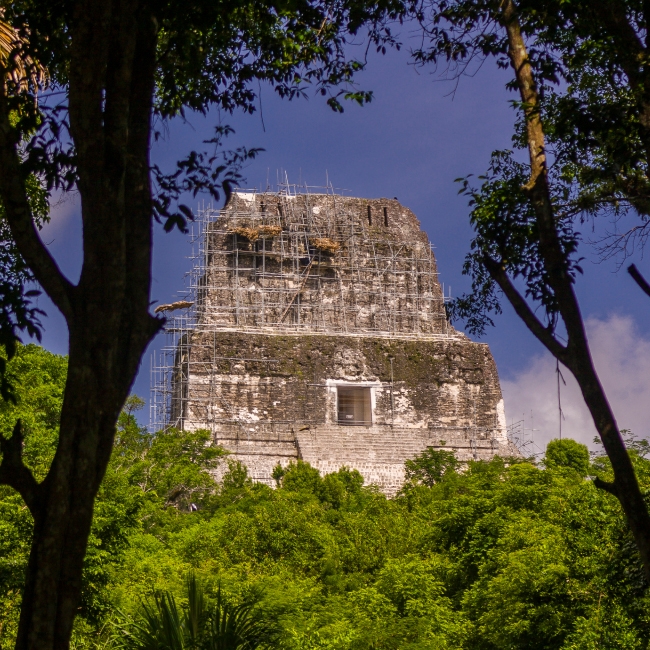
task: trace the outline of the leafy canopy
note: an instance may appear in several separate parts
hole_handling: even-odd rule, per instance
[[[634,544],[616,500],[583,478],[582,470],[587,457],[583,445],[564,439],[549,446],[544,467],[525,462],[470,462],[461,470],[436,471],[431,487],[418,479],[393,500],[364,484],[358,472],[344,469],[324,477],[304,462],[287,466],[278,489],[250,482],[244,467],[217,454],[202,453],[195,432],[174,431],[151,436],[133,418],[140,403],[132,397],[120,419],[113,456],[98,497],[83,578],[83,598],[73,637],[73,647],[205,647],[222,638],[213,628],[213,621],[235,620],[235,611],[272,633],[274,645],[290,650],[451,649],[493,650],[506,647],[561,650],[596,647],[643,649],[650,634],[646,586]],[[2,435],[9,436],[15,416],[26,418],[25,448],[31,469],[45,472],[54,449],[66,370],[65,359],[33,346],[21,346],[9,367],[20,389],[16,405],[3,405]],[[0,500],[0,648],[10,648],[15,634],[23,576],[31,534],[31,517],[15,492],[2,486]],[[650,461],[646,460],[647,444],[629,439],[635,471],[644,490],[650,489]],[[589,475],[611,481],[612,467],[603,455],[589,467]],[[416,467],[430,467],[433,456],[429,449],[413,461]],[[188,577],[193,575],[204,596],[189,593]],[[195,457],[196,474],[188,474],[183,455]],[[216,462],[227,472],[220,483],[213,479]],[[181,485],[187,496],[169,499]]]
[[[590,461],[589,452],[587,446],[579,443],[571,439],[554,439],[549,442],[546,449],[544,460],[545,467],[554,468],[567,467],[575,470],[582,476],[587,476],[590,468]]]
[[[602,255],[629,254],[635,245],[646,242],[650,207],[650,101],[647,89],[650,85],[649,53],[646,36],[647,6],[634,1],[604,2],[520,0],[514,4],[518,25],[527,45],[527,56],[540,100],[532,111],[542,119],[550,197],[564,271],[573,282],[582,271],[578,252],[582,227],[599,217],[618,224],[612,234],[606,225],[596,247]],[[520,161],[529,147],[527,132],[531,109],[517,97],[511,102],[517,113],[510,150],[494,152],[486,174],[474,185],[471,178],[458,179],[471,207],[471,222],[476,235],[462,271],[472,279],[472,291],[450,304],[451,317],[467,321],[468,331],[481,335],[501,310],[499,289],[484,261],[492,258],[543,313],[548,330],[555,333],[559,320],[558,297],[540,249],[542,241],[529,182],[531,165]],[[411,6],[424,31],[422,45],[414,54],[418,64],[439,66],[448,77],[458,81],[464,74],[471,74],[489,57],[502,69],[510,68],[502,1],[493,0],[424,0]],[[514,91],[518,88],[514,75],[507,87]]]
[[[156,22],[157,40],[154,117],[156,121],[155,138],[161,137],[169,120],[194,112],[207,115],[210,111],[256,111],[260,82],[270,85],[279,95],[290,99],[305,95],[309,87],[325,97],[334,111],[343,111],[342,99],[363,103],[371,99],[371,92],[358,89],[352,80],[365,61],[349,57],[347,43],[363,31],[379,49],[396,42],[386,21],[405,12],[399,1],[359,2],[348,0],[273,0],[262,2],[238,0],[216,3],[205,0],[192,3],[191,11],[179,0],[169,0],[145,6]],[[24,175],[33,174],[44,181],[46,191],[73,189],[77,182],[76,151],[67,133],[69,119],[66,101],[56,100],[69,91],[69,70],[74,1],[58,0],[56,10],[50,1],[22,0],[5,8],[4,18],[21,39],[14,44],[11,60],[24,65],[30,61],[49,70],[49,93],[37,95],[39,87],[30,81],[27,90],[17,87],[8,99],[15,118],[16,137],[25,141],[22,168]],[[223,138],[232,129],[219,123],[206,151],[191,151],[168,173],[153,165],[152,170],[155,183],[154,213],[167,229],[177,226],[183,230],[192,210],[177,203],[182,193],[208,192],[218,201],[223,190],[227,197],[240,178],[238,167],[258,150],[242,150],[218,153]]]
[[[154,106],[149,120],[155,141],[164,136],[171,119],[185,119],[192,113],[215,115],[214,137],[206,139],[204,149],[190,151],[169,170],[153,163],[147,171],[152,182],[151,213],[168,230],[185,227],[193,212],[181,199],[204,191],[218,201],[241,181],[241,165],[258,154],[259,149],[223,150],[223,140],[233,130],[222,122],[221,114],[241,110],[252,114],[256,109],[262,84],[269,85],[281,96],[290,99],[305,95],[309,87],[326,98],[333,110],[342,112],[344,100],[366,103],[372,94],[355,86],[353,76],[364,66],[364,60],[349,57],[348,42],[361,34],[381,49],[396,42],[385,22],[404,13],[398,0],[359,2],[348,0],[272,0],[263,2],[239,0],[193,2],[190,7],[178,0],[139,3],[137,20],[151,22],[156,36]],[[6,84],[1,105],[10,126],[7,143],[18,148],[13,190],[23,183],[28,202],[21,229],[40,228],[48,218],[48,202],[56,195],[79,190],[79,152],[93,143],[76,141],[80,131],[71,130],[70,94],[81,91],[70,78],[71,58],[80,21],[75,13],[78,4],[72,0],[22,0],[3,4],[0,16],[0,76]],[[42,312],[35,306],[34,272],[19,253],[0,204],[0,341],[8,360],[13,356],[22,331],[40,341]],[[6,359],[0,356],[0,396],[10,400],[13,392],[4,374]],[[115,97],[105,88],[109,102],[125,100]],[[117,38],[112,38],[113,47],[122,47]],[[149,148],[149,134],[145,134],[145,148]],[[94,71],[100,78],[106,71]],[[104,24],[105,31],[116,27]]]
[[[425,485],[431,487],[442,480],[446,474],[455,472],[460,465],[453,451],[437,450],[431,447],[426,447],[428,448],[414,459],[405,461],[405,476],[408,481]]]

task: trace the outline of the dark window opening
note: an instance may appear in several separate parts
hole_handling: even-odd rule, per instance
[[[387,207],[383,207],[384,225],[386,227],[388,227],[388,211]]]
[[[356,426],[372,426],[371,396],[369,387],[355,387],[341,386],[337,388],[338,420],[339,425]]]
[[[246,252],[257,251],[257,244],[246,237],[236,233],[232,234],[233,239],[232,250],[235,251]]]
[[[372,226],[372,209],[370,205],[367,206],[368,225],[371,226]]]

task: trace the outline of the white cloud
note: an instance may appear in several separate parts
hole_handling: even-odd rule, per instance
[[[617,420],[620,429],[630,429],[639,436],[650,437],[650,340],[641,336],[632,318],[613,315],[604,320],[589,318],[585,323],[595,365]],[[559,425],[556,362],[549,354],[532,358],[529,365],[510,380],[502,381],[508,423],[525,418],[525,427],[535,429],[532,435],[537,447],[543,450],[548,441],[559,436]],[[571,372],[559,365],[567,385],[561,384],[561,403],[565,418],[562,422],[562,435],[590,445],[597,432]]]

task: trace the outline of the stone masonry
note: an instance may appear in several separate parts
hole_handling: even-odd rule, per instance
[[[206,217],[190,320],[176,319],[177,338],[167,423],[181,428],[209,428],[215,441],[248,467],[252,479],[272,485],[272,468],[302,458],[325,474],[345,466],[359,470],[368,484],[374,484],[393,495],[404,481],[404,462],[429,447],[453,450],[461,461],[518,454],[506,438],[504,409],[496,367],[487,345],[472,342],[447,322],[435,260],[427,237],[413,213],[395,200],[350,198],[330,194],[240,193],[219,214]]]

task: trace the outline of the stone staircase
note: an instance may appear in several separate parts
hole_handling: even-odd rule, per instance
[[[358,470],[364,478],[366,485],[377,485],[385,494],[394,495],[404,483],[404,462],[413,458],[429,447],[454,450],[459,461],[488,460],[496,453],[506,453],[505,446],[483,432],[466,429],[426,429],[379,427],[318,426],[296,434],[300,458],[308,462],[324,475],[336,471],[342,466]]]
[[[321,426],[297,434],[300,457],[318,469],[324,475],[338,470],[343,466],[358,470],[364,478],[366,485],[377,485],[384,493],[391,494],[397,492],[404,482],[404,461],[419,454],[427,445],[427,440],[418,429],[406,432],[385,427],[367,427]]]
[[[285,466],[299,458],[295,434],[290,430],[273,430],[269,427],[258,427],[253,430],[248,430],[244,427],[232,427],[220,431],[215,435],[214,442],[230,452],[229,459],[238,460],[247,466],[249,475],[254,481],[264,483],[271,486],[275,486],[275,482],[272,478],[272,470],[278,463]],[[226,464],[222,464],[217,474],[217,480],[227,469]]]
[[[230,452],[230,457],[247,465],[252,480],[275,486],[271,473],[277,464],[286,466],[292,461],[302,459],[318,469],[322,475],[338,471],[343,466],[358,470],[364,478],[366,485],[377,485],[385,494],[394,495],[404,483],[404,462],[420,454],[427,447],[454,450],[459,461],[488,460],[496,453],[507,455],[511,452],[506,443],[492,437],[491,432],[472,429],[442,428],[393,428],[389,426],[375,426],[369,427],[332,425],[284,426],[259,424],[249,427],[232,425],[222,426],[213,440]],[[224,465],[217,474],[221,474],[228,468]]]

